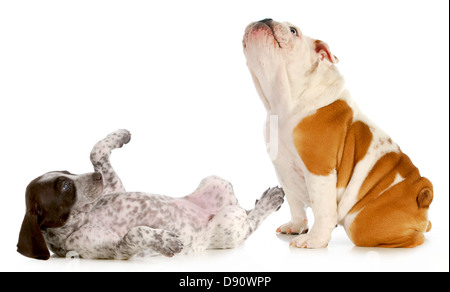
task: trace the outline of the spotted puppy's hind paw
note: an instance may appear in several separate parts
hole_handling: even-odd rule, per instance
[[[255,210],[256,208],[261,209],[263,209],[267,211],[278,211],[284,201],[284,198],[285,194],[282,188],[278,187],[274,187],[266,190],[261,197],[256,203],[255,206]]]
[[[249,222],[251,233],[262,223],[262,221],[266,218],[271,214],[279,209],[284,201],[284,193],[283,189],[278,187],[273,187],[275,188],[270,188],[265,191],[261,197],[256,203],[254,209],[248,212],[247,221]]]

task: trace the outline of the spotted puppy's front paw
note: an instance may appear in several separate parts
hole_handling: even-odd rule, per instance
[[[108,159],[113,149],[120,148],[125,144],[127,144],[131,139],[131,133],[127,130],[121,129],[115,131],[111,133],[105,138],[96,143],[91,151],[90,155],[90,159],[94,166],[105,161],[105,159]]]
[[[160,230],[163,231],[156,235],[155,236],[154,240],[155,242],[152,247],[154,250],[168,257],[172,257],[177,253],[181,252],[183,248],[183,244],[181,240],[179,240],[178,235],[172,232],[164,230]]]
[[[128,130],[124,129],[119,129],[109,134],[104,140],[108,147],[109,148],[113,149],[120,148],[125,144],[127,144],[131,139],[131,134]]]
[[[132,228],[124,237],[120,244],[121,252],[127,255],[127,258],[146,249],[150,249],[168,257],[172,257],[175,253],[179,253],[183,248],[183,244],[176,234],[170,231],[159,229],[154,229],[147,226],[138,226]]]

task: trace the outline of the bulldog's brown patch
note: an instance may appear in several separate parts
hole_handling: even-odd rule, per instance
[[[347,231],[354,244],[360,246],[405,247],[412,247],[422,244],[424,240],[423,232],[428,231],[431,227],[431,223],[427,219],[427,210],[433,198],[432,184],[428,179],[421,177],[418,170],[404,153],[400,151],[387,153],[378,160],[367,175],[358,193],[357,202],[348,214],[359,212]],[[318,110],[313,114],[304,118],[296,127],[293,132],[294,144],[309,173],[325,176],[336,170],[337,174],[337,188],[343,188],[347,187],[356,166],[366,155],[373,138],[372,131],[368,125],[360,121],[352,122],[353,111],[344,100],[337,100],[331,104]],[[399,174],[403,180],[395,184],[395,180]],[[389,138],[385,143],[393,143]]]
[[[313,114],[303,119],[296,127],[293,132],[294,143],[301,158],[309,172],[316,175],[327,175],[336,170],[338,178],[337,187],[346,187],[353,173],[353,170],[356,165],[366,154],[369,146],[372,140],[372,134],[369,127],[364,123],[360,121],[352,123],[353,115],[353,111],[344,100],[337,100],[331,104],[318,110]]]
[[[420,176],[418,169],[414,166],[408,156],[400,151],[388,153],[379,159],[367,176],[358,193],[358,201],[349,212],[349,214],[360,211],[347,231],[354,244],[358,246],[403,247],[412,247],[422,244],[424,240],[423,232],[429,231],[431,224],[427,218],[427,210],[433,198],[433,190],[431,182],[427,179]],[[392,186],[397,175],[401,176],[404,180]]]
[[[371,143],[373,136],[368,125],[360,121],[357,121],[351,125],[346,138],[343,152],[342,157],[338,164],[339,165],[337,171],[338,175],[337,188],[346,188],[353,174],[354,169],[359,161],[364,158]]]

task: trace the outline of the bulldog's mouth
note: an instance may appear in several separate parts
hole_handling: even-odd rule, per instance
[[[254,23],[253,24],[247,34],[251,33],[252,31],[264,29],[271,32],[270,33],[270,34],[273,38],[275,42],[274,42],[280,49],[281,47],[281,45],[276,36],[274,31],[273,24],[273,20],[269,18],[268,18],[261,20]],[[244,39],[244,49],[246,46],[245,40]]]
[[[261,23],[268,27],[270,30],[274,39],[280,48],[281,48],[281,44],[280,43],[276,37],[273,27],[273,20],[269,18],[267,18],[257,22],[260,23]]]

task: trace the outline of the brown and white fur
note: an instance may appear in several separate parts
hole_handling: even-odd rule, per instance
[[[393,140],[362,113],[352,99],[336,66],[338,60],[331,52],[327,44],[306,36],[295,26],[289,23],[281,23],[268,19],[249,24],[245,31],[243,45],[247,63],[257,91],[261,98],[268,114],[266,127],[271,131],[269,150],[279,181],[286,194],[291,214],[291,221],[279,227],[278,232],[290,234],[301,234],[291,241],[292,246],[307,248],[327,247],[333,229],[339,224],[343,225],[349,237],[356,246],[413,247],[424,243],[423,233],[430,230],[431,224],[427,218],[427,212],[433,198],[432,182],[420,175],[418,170]],[[314,224],[308,233],[308,222],[305,210],[311,206],[314,216]]]

